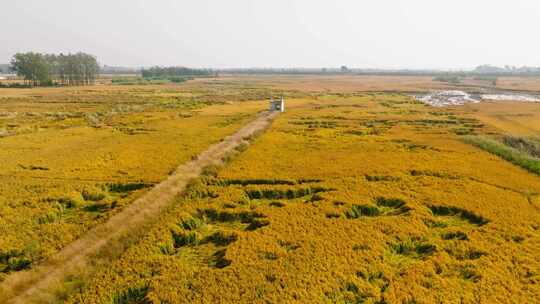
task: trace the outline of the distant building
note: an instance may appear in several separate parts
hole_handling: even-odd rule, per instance
[[[0,71],[0,78],[1,80],[5,80],[16,79],[17,77],[17,75],[15,74],[9,74],[1,73]]]
[[[285,110],[285,101],[283,96],[278,100],[274,100],[271,96],[270,100],[270,104],[269,111],[277,111],[284,112]]]

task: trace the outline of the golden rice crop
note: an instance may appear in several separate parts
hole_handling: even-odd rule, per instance
[[[476,119],[477,113],[463,109],[434,109],[415,102],[409,97],[393,94],[354,94],[349,96],[329,95],[288,101],[288,111],[277,118],[272,128],[215,174],[209,174],[192,183],[182,198],[160,219],[140,242],[130,248],[114,263],[99,271],[83,291],[70,297],[69,303],[518,303],[535,302],[540,296],[540,262],[537,257],[540,247],[540,179],[524,170],[459,140],[462,134],[486,134],[498,131]]]
[[[245,101],[240,107],[234,102],[212,101],[210,92],[171,89],[159,88],[124,88],[105,90],[82,89],[78,91],[71,88],[57,89],[35,89],[32,96],[4,97],[0,107],[0,281],[5,274],[31,267],[33,263],[51,255],[92,227],[103,222],[168,175],[177,167],[239,128],[267,105],[263,103]]]

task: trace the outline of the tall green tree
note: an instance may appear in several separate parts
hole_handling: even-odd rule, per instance
[[[14,55],[10,63],[11,65],[11,70],[17,73],[18,76],[24,77],[25,81],[30,85],[35,86],[44,85],[50,83],[51,81],[49,66],[48,62],[42,54],[31,52],[27,53],[18,53]]]
[[[58,84],[59,85],[89,85],[94,84],[99,73],[100,67],[96,57],[85,53],[80,52],[75,54],[44,54],[30,52],[26,53],[18,53],[14,55],[11,61],[11,69],[19,75],[24,78],[27,84],[34,86]]]

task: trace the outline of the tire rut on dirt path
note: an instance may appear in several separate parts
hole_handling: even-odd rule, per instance
[[[173,201],[175,196],[183,191],[190,180],[199,176],[203,168],[209,165],[220,163],[222,158],[252,135],[269,127],[272,121],[278,114],[265,112],[261,114],[253,121],[219,143],[212,146],[193,160],[178,167],[175,172],[119,213],[113,216],[106,222],[92,229],[80,238],[64,248],[46,261],[31,270],[12,274],[6,278],[4,282],[0,284],[0,301],[10,303],[29,303],[31,299],[39,299],[38,302],[46,302],[53,297],[48,289],[52,286],[61,282],[68,273],[90,266],[91,258],[113,241],[118,239],[126,233],[142,226],[150,220],[154,219]]]

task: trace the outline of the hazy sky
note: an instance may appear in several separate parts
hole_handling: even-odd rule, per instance
[[[97,55],[101,64],[131,66],[166,65],[183,65],[191,67],[329,67],[344,65],[351,67],[400,68],[467,68],[482,64],[540,66],[540,0],[261,0],[97,0],[87,1],[65,0],[2,0],[0,4],[0,62],[8,62],[13,53],[21,51],[60,52],[84,51]]]

